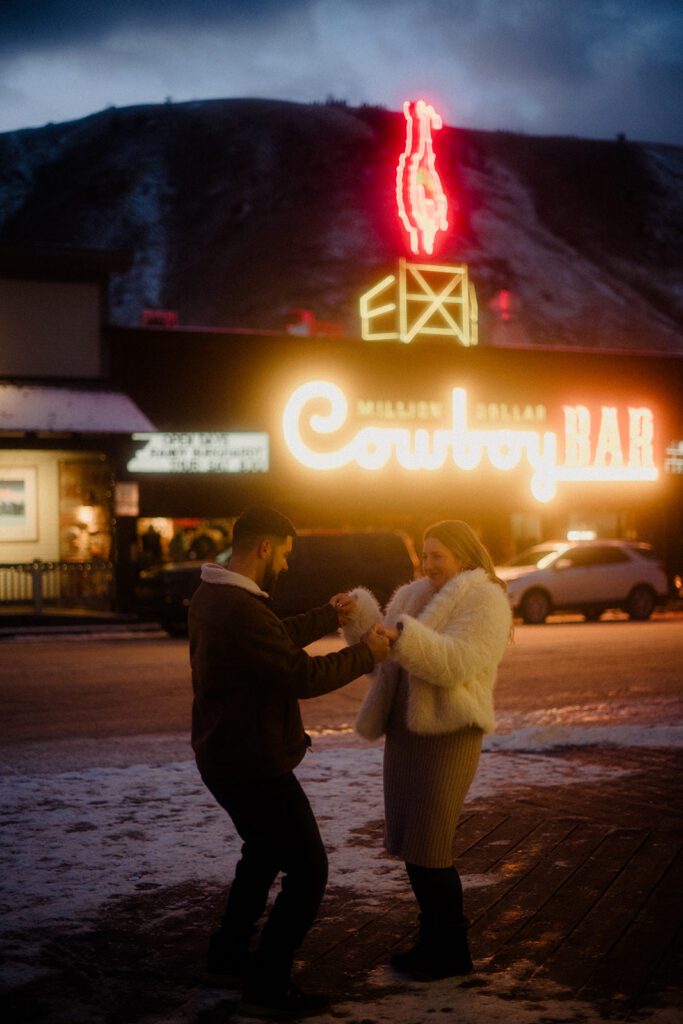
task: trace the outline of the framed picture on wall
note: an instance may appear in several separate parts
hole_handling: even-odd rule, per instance
[[[35,467],[0,467],[0,541],[34,541],[38,539],[37,507],[37,473]]]

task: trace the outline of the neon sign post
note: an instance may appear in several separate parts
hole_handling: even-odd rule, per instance
[[[348,402],[342,390],[332,382],[313,379],[297,388],[287,401],[282,418],[283,435],[287,448],[297,461],[311,470],[332,471],[354,464],[366,470],[377,471],[394,462],[405,469],[434,471],[451,465],[470,472],[486,461],[495,469],[506,473],[525,464],[531,469],[530,492],[540,503],[554,499],[560,482],[641,482],[659,479],[654,460],[654,418],[648,407],[629,407],[620,418],[617,407],[601,406],[596,435],[590,410],[583,405],[563,406],[564,428],[562,437],[550,430],[481,429],[469,426],[467,389],[454,386],[451,393],[450,424],[431,431],[421,426],[411,431],[407,427],[362,426],[353,437],[334,446],[334,435],[343,431],[348,438]],[[326,412],[310,412],[310,402],[325,402]],[[620,422],[627,424],[627,437],[624,443]]]

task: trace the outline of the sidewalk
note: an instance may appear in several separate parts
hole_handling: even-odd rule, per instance
[[[330,852],[331,882],[320,915],[301,952],[301,983],[334,995],[335,1011],[314,1020],[352,1024],[542,1024],[649,1021],[670,1024],[681,1020],[681,898],[683,757],[672,749],[582,747],[541,754],[486,752],[456,838],[456,861],[464,879],[476,973],[431,984],[406,981],[387,968],[388,955],[411,939],[416,912],[399,865],[381,853],[381,752],[349,739],[317,745],[317,753],[306,759],[303,778]],[[16,1024],[225,1024],[236,1017],[238,993],[207,986],[201,975],[208,924],[221,913],[227,857],[237,857],[239,846],[203,791],[191,764],[161,764],[8,780],[16,801],[2,827],[24,835],[22,850],[7,862],[19,875],[13,924],[5,917],[5,936],[14,965],[12,990],[5,997],[7,1019]]]
[[[146,633],[153,632],[165,634],[158,623],[141,620],[139,616],[133,613],[124,613],[93,611],[82,609],[52,609],[48,612],[37,614],[20,606],[5,605],[0,613],[0,640],[37,636],[50,636],[57,637],[72,634],[110,633],[124,631],[132,633]]]

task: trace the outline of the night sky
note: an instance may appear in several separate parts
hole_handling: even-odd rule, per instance
[[[422,97],[433,101],[447,125],[609,139],[622,132],[634,140],[683,144],[683,3],[679,0],[369,0],[96,0],[2,0],[0,7],[0,132],[72,119],[112,106],[225,97],[264,97],[307,102],[341,98],[351,104],[370,103],[398,111],[404,99]]]

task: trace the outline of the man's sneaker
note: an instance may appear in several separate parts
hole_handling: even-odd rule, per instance
[[[295,986],[291,986],[284,994],[260,993],[256,990],[246,991],[239,1005],[239,1012],[246,1016],[268,1019],[292,1019],[309,1017],[326,1012],[330,1007],[330,1001],[328,997],[317,994],[305,994]]]

